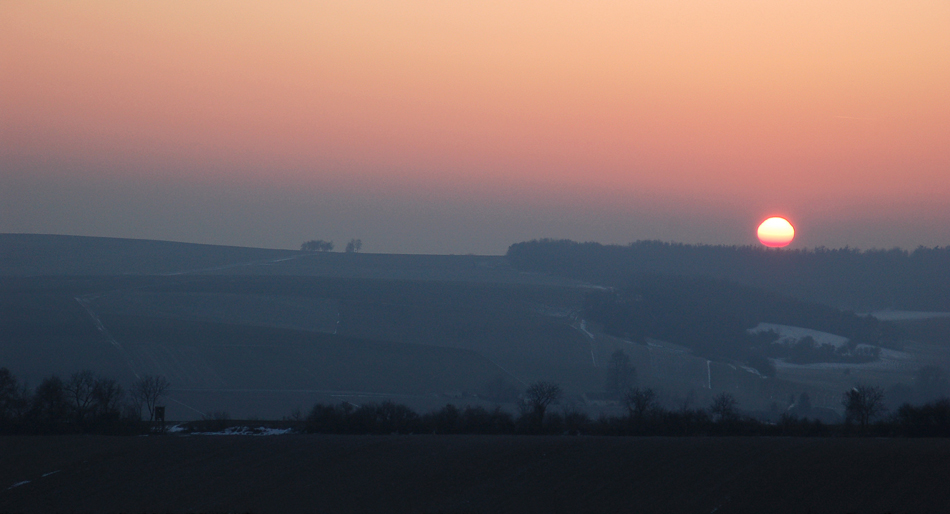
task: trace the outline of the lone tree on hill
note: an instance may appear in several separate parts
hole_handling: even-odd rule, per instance
[[[362,243],[360,239],[355,238],[350,240],[347,244],[345,248],[345,253],[352,253],[359,252],[362,247]]]
[[[306,242],[301,245],[301,251],[316,252],[328,252],[332,251],[334,246],[332,241],[316,240],[312,240]]]
[[[863,385],[859,385],[844,393],[844,397],[842,403],[845,407],[846,417],[847,421],[858,421],[862,429],[866,429],[871,420],[886,410],[884,403],[884,392],[882,388]]]
[[[555,403],[562,397],[563,393],[559,385],[543,381],[539,381],[532,384],[526,391],[525,396],[525,400],[537,420],[539,427],[543,420],[547,409],[550,404]]]
[[[155,407],[160,398],[164,396],[170,386],[170,384],[166,378],[162,376],[145,375],[135,384],[132,390],[132,395],[134,399],[145,405],[149,413],[149,420],[154,422]]]

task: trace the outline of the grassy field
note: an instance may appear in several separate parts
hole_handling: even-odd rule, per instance
[[[0,437],[0,512],[81,512],[430,513],[752,513],[910,513],[945,512],[950,500],[949,440],[910,439],[708,438],[625,438],[446,436],[313,436]]]

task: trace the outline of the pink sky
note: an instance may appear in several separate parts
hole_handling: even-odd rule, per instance
[[[783,215],[797,225],[796,246],[914,247],[950,244],[950,8],[946,0],[895,2],[821,1],[629,2],[406,2],[3,2],[0,14],[0,232],[39,232],[150,238],[293,248],[304,240],[362,238],[367,252],[501,253],[510,243],[542,236],[620,243],[649,238],[695,243],[754,244],[757,224],[768,215]]]

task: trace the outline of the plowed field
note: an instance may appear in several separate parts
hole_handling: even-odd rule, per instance
[[[384,512],[399,513],[476,512],[549,513],[676,512],[705,513],[753,512],[826,513],[945,512],[950,502],[950,440],[755,438],[623,438],[444,436],[302,436],[0,437],[0,512]]]

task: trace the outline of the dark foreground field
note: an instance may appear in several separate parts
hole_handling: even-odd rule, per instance
[[[312,436],[0,437],[0,512],[371,512],[375,513],[496,512],[540,513],[687,512],[693,513],[768,512],[823,513],[946,512],[950,503],[950,440],[896,439],[511,437],[469,436]]]

